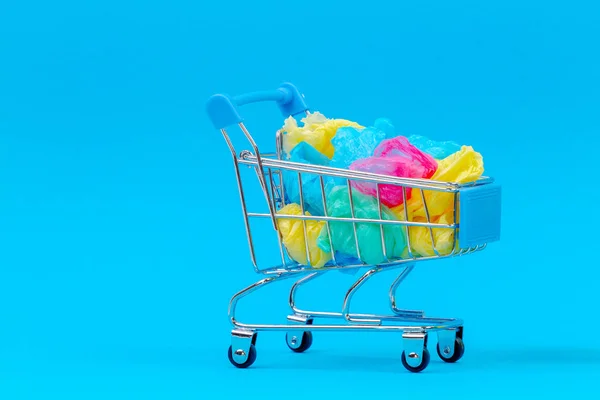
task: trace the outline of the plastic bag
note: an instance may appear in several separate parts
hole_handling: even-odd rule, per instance
[[[329,119],[319,112],[310,113],[300,121],[304,124],[299,127],[296,120],[292,117],[286,118],[283,128],[283,149],[286,154],[291,154],[292,149],[299,143],[305,142],[311,145],[318,151],[331,160],[334,153],[334,148],[331,141],[340,127],[346,127],[363,128],[358,124],[349,120],[339,119]]]
[[[475,181],[481,177],[484,171],[483,157],[470,146],[462,146],[461,150],[438,162],[438,169],[431,180],[459,183],[466,183]],[[432,223],[452,224],[454,220],[454,193],[425,190],[423,194],[427,204],[427,209]],[[425,227],[410,227],[409,232],[412,249],[422,256],[430,256],[434,255],[429,228]],[[436,247],[440,254],[446,255],[452,252],[453,230],[438,228],[433,230]],[[407,201],[409,220],[417,222],[427,222],[426,213],[420,192]],[[391,209],[397,219],[405,220],[404,204]]]
[[[319,179],[319,176],[314,174],[302,173],[302,191],[305,210],[315,215],[324,215],[323,201]],[[318,165],[328,165],[330,160],[312,146],[305,142],[299,142],[292,150],[290,154],[290,161]],[[298,173],[295,171],[283,170],[283,180],[286,203],[296,203],[300,204],[300,195],[298,177]]]
[[[458,183],[464,183],[473,182],[480,178],[484,171],[484,165],[482,155],[474,150],[472,146],[462,146],[459,151],[438,162],[438,168],[435,174],[433,175],[432,180],[444,181]]]
[[[471,146],[462,146],[461,150],[438,162],[438,169],[435,174],[431,177],[431,180],[458,183],[466,183],[475,181],[482,176],[484,170],[483,159],[480,153],[476,152]],[[453,208],[454,194],[445,192],[433,191],[424,191],[424,196],[427,203],[428,211],[431,216],[439,216]],[[409,203],[409,211],[413,207],[415,215],[422,216],[426,216],[422,200],[419,195]],[[418,203],[418,208],[413,205],[415,199]]]
[[[346,127],[340,128],[332,139],[331,142],[334,147],[334,153],[330,165],[331,167],[347,169],[354,161],[371,156],[380,142],[385,139],[391,125],[388,120],[382,119],[377,119],[373,127],[362,128]]]
[[[385,119],[379,119],[375,121],[374,126],[364,128],[348,127],[342,127],[338,129],[336,135],[330,140],[334,148],[334,153],[329,166],[335,168],[348,169],[352,162],[359,159],[371,156],[376,147],[390,132],[393,134],[393,127],[389,121]],[[344,178],[337,178],[326,176],[324,178],[324,184],[327,194],[336,186],[341,185],[345,185],[347,180]]]
[[[361,265],[362,261],[355,257],[336,251],[335,254],[335,259],[338,265],[348,266],[351,265]],[[355,275],[359,272],[359,268],[343,268],[336,270],[339,272],[348,275]],[[332,260],[327,264],[335,265]]]
[[[433,242],[439,255],[444,256],[448,255],[453,251],[454,229],[448,228],[432,228],[431,231],[425,227],[409,227],[409,233],[412,252],[422,256],[431,256],[435,255],[432,242],[432,233],[433,235]],[[452,213],[445,213],[440,216],[432,218],[431,222],[450,225],[454,223]],[[414,217],[413,222],[427,222],[426,217]]]
[[[359,259],[356,245],[353,224],[348,222],[330,222],[331,244],[328,230],[324,228],[317,240],[318,247],[326,252],[330,252],[332,243],[335,251]],[[358,243],[360,251],[360,260],[368,264],[379,264],[385,262],[386,258],[383,253],[380,225],[372,223],[356,223]],[[328,215],[332,217],[351,218],[352,216],[347,186],[336,186],[329,194],[327,198]],[[400,257],[407,245],[403,225],[384,225],[385,245],[386,254],[389,260]],[[379,210],[376,199],[357,192],[352,193],[355,217],[359,218],[380,219]],[[384,220],[395,220],[394,214],[388,209],[382,206],[382,216]]]
[[[422,167],[423,171],[422,178],[430,178],[437,171],[437,162],[433,157],[423,152],[410,143],[406,137],[398,136],[391,139],[387,139],[383,141],[378,145],[373,154],[376,157],[402,157]]]
[[[443,159],[460,150],[462,146],[452,141],[435,141],[428,138],[424,136],[416,135],[412,135],[408,138],[409,142],[420,150],[430,155],[437,160]]]
[[[383,141],[375,148],[373,157],[358,160],[351,164],[350,169],[354,170],[399,177],[428,179],[436,172],[437,162],[429,155],[424,153],[411,144],[405,137],[401,136]],[[394,207],[404,202],[403,187],[395,185],[380,184],[380,197],[383,204],[389,207]],[[371,182],[353,181],[351,185],[362,193],[375,197],[377,196],[377,185]],[[406,195],[407,199],[411,198],[412,192],[411,188],[406,188]]]
[[[398,135],[395,134],[395,129],[392,123],[389,119],[384,118],[380,118],[375,121],[375,122],[374,126],[378,129],[384,132],[387,139],[390,139]]]
[[[278,220],[278,226],[282,239],[282,241],[290,257],[295,261],[302,265],[309,265],[307,258],[306,243],[307,238],[310,258],[310,265],[316,268],[322,268],[331,258],[331,253],[324,251],[317,246],[317,240],[325,224],[323,221],[306,220],[306,238],[304,233],[303,220],[282,218]],[[287,205],[279,210],[276,214],[291,215],[301,215],[302,211],[300,205],[294,203]],[[311,215],[311,214],[305,211],[305,215]]]

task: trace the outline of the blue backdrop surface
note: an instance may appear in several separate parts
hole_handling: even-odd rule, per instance
[[[600,68],[600,7],[594,2],[482,1],[373,1],[360,3],[313,1],[110,1],[6,2],[0,7],[0,397],[8,399],[85,398],[317,398],[402,396],[419,394],[423,398],[527,398],[567,393],[583,398],[599,397],[600,345],[592,336],[600,327],[597,314],[598,289],[595,167],[599,144]],[[399,132],[470,144],[484,156],[486,172],[503,183],[503,238],[484,252],[455,260],[427,263],[407,280],[402,305],[465,319],[466,357],[453,366],[434,359],[424,374],[407,374],[400,364],[401,340],[397,334],[318,333],[309,352],[300,355],[289,352],[280,333],[260,334],[257,361],[251,370],[236,370],[225,357],[229,345],[228,300],[233,293],[257,279],[250,264],[230,157],[221,136],[211,127],[203,108],[209,95],[275,88],[282,81],[292,81],[303,91],[310,106],[330,117],[346,118],[370,125],[378,116],[391,118]],[[274,287],[240,306],[244,320],[281,322],[287,313],[286,288]],[[244,110],[248,125],[261,145],[272,150],[281,119],[274,107],[253,105]],[[307,304],[335,307],[353,278],[335,273],[305,290],[299,298]],[[357,304],[367,311],[383,311],[390,277],[381,276],[357,295]],[[261,200],[252,190],[252,202]]]

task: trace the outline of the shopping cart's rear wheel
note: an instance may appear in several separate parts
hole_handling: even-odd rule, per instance
[[[308,331],[304,331],[299,339],[297,335],[286,333],[286,343],[291,350],[298,353],[301,353],[307,350],[311,347],[313,341],[313,337],[312,332]]]
[[[463,340],[459,337],[456,337],[454,345],[454,350],[452,356],[448,357],[445,355],[445,351],[441,351],[439,342],[437,346],[437,352],[440,358],[444,361],[448,363],[452,363],[456,362],[462,358],[464,354],[465,348]]]
[[[403,365],[408,371],[416,373],[424,370],[428,366],[430,359],[430,355],[427,348],[424,348],[422,353],[420,365],[416,366],[412,366],[408,364],[407,360],[407,356],[405,351],[403,351],[401,359]],[[409,357],[414,357],[416,353],[410,353]]]
[[[228,358],[232,365],[239,368],[246,368],[252,365],[256,360],[257,355],[256,350],[254,344],[251,344],[249,348],[247,358],[245,362],[241,363],[236,362],[234,359],[232,346],[229,347],[228,352]],[[238,350],[236,351],[240,351],[242,350]]]

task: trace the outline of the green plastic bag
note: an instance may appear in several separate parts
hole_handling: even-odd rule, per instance
[[[386,262],[386,258],[383,254],[380,225],[373,223],[356,223],[361,262],[368,264],[380,264]],[[357,252],[353,224],[349,222],[330,222],[331,240],[334,250],[349,256],[359,258]],[[347,186],[336,186],[331,191],[326,200],[328,217],[351,218],[352,216]],[[406,248],[405,227],[401,225],[384,225],[385,244],[386,254],[389,260],[401,258]],[[354,217],[359,218],[380,219],[378,206],[376,198],[365,195],[357,191],[353,191],[352,195],[354,207]],[[331,245],[326,227],[324,227],[317,240],[317,246],[325,252],[331,252]],[[382,205],[382,220],[397,220],[392,212],[386,207]]]

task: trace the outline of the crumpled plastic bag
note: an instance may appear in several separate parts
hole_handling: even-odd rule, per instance
[[[459,151],[438,162],[438,169],[431,179],[433,180],[457,183],[466,183],[473,182],[480,178],[484,171],[483,157],[470,146],[462,146]],[[423,195],[426,201],[431,223],[453,224],[454,220],[454,193],[424,190]],[[431,256],[435,254],[432,244],[429,228],[425,227],[410,227],[409,232],[412,249],[422,256]],[[446,256],[452,251],[453,233],[452,229],[433,228],[434,242],[439,253]],[[427,222],[427,215],[423,203],[421,193],[412,196],[407,205],[409,220],[417,222]],[[404,204],[390,209],[398,219],[405,220]]]
[[[433,180],[450,182],[463,184],[476,181],[483,175],[484,169],[483,156],[474,150],[472,146],[461,146],[461,149],[442,160],[438,162],[438,169],[431,179]]]
[[[410,143],[407,138],[399,136],[392,139],[383,140],[374,150],[373,156],[353,162],[350,166],[351,170],[367,172],[398,177],[429,179],[437,170],[437,161],[431,156],[422,152]],[[380,197],[383,204],[389,207],[394,207],[404,203],[403,187],[395,185],[380,184]],[[377,197],[377,186],[374,182],[352,181],[352,186],[364,194]],[[406,188],[406,195],[407,199],[411,198],[412,192],[411,188]]]
[[[316,268],[322,268],[331,258],[331,253],[322,250],[317,244],[318,238],[326,222],[320,221],[306,220],[306,237],[304,233],[303,221],[298,219],[280,218],[278,221],[278,226],[282,239],[283,244],[292,259],[302,265],[310,265]],[[276,214],[291,215],[302,215],[302,211],[299,204],[292,203],[285,206],[280,209]],[[306,244],[306,239],[308,242],[308,246],[310,258],[310,264],[307,259]],[[311,215],[311,214],[305,211],[305,215]]]
[[[470,146],[462,146],[460,151],[453,154],[438,162],[438,168],[435,174],[431,178],[431,180],[463,184],[475,181],[481,177],[484,171],[483,157]],[[427,204],[429,212],[431,216],[439,216],[453,207],[454,194],[452,193],[425,190],[424,194]],[[415,215],[426,216],[422,200],[420,196],[415,196],[409,203],[409,210],[413,209]],[[414,206],[417,202],[418,207]]]
[[[354,161],[371,156],[380,142],[386,139],[386,135],[391,131],[393,134],[393,128],[388,120],[384,119],[379,119],[375,121],[374,126],[364,128],[346,127],[339,128],[331,142],[334,147],[334,153],[329,166],[337,168],[347,169]]]
[[[338,265],[347,266],[352,265],[356,266],[357,265],[361,265],[362,261],[355,257],[336,251],[335,254],[335,259]],[[343,268],[336,270],[339,272],[348,275],[356,275],[359,271],[360,268]],[[331,265],[335,265],[332,259],[327,266]]]
[[[317,246],[325,252],[330,252],[332,243],[335,251],[359,259],[354,234],[353,224],[349,222],[330,222],[331,242],[326,226],[322,231],[317,240]],[[372,223],[356,223],[357,235],[360,252],[360,260],[367,264],[379,264],[387,261],[383,253],[380,225]],[[386,254],[389,260],[401,257],[406,247],[406,240],[403,225],[384,225],[385,245]],[[348,188],[344,186],[336,186],[329,194],[327,198],[328,215],[332,217],[348,218],[352,217],[348,192]],[[359,218],[380,219],[379,210],[376,199],[353,191],[352,196],[353,200],[355,217]],[[384,220],[396,220],[394,214],[382,205],[382,216]]]
[[[460,150],[462,148],[459,144],[452,141],[438,141],[432,140],[424,136],[416,135],[412,135],[408,137],[409,142],[420,150],[430,155],[437,160],[443,159]]]
[[[432,228],[431,231],[426,227],[409,227],[409,233],[411,250],[418,255],[423,256],[431,256],[436,255],[432,245],[435,243],[435,248],[441,256],[449,255],[453,251],[454,229],[448,228]],[[454,223],[452,213],[445,213],[440,216],[433,217],[430,222],[450,225]],[[418,222],[427,223],[426,217],[417,216],[412,218],[412,222]],[[433,243],[432,242],[432,233],[433,235]]]
[[[424,170],[423,173],[423,178],[429,178],[437,171],[437,162],[433,157],[423,152],[410,143],[408,139],[403,136],[398,136],[391,139],[387,139],[381,142],[376,148],[373,154],[374,157],[403,157],[422,166]]]
[[[342,169],[348,169],[352,162],[358,159],[370,156],[380,141],[385,139],[385,131],[380,130],[375,126],[363,128],[345,127],[340,128],[331,141],[335,150],[329,166]],[[326,189],[328,194],[335,186],[346,185],[348,179],[330,176],[325,178]]]
[[[324,215],[323,201],[320,184],[319,176],[314,174],[302,173],[302,191],[305,210],[310,212],[314,215]],[[300,142],[291,151],[289,161],[324,166],[328,165],[330,160],[307,142]],[[283,170],[283,180],[286,203],[300,203],[300,195],[298,177],[298,173],[295,171]]]
[[[318,112],[314,113],[309,113],[305,118],[301,119],[303,126],[298,126],[296,119],[290,117],[286,119],[283,127],[283,149],[286,154],[291,154],[292,149],[300,142],[305,142],[311,145],[318,151],[330,159],[334,156],[334,147],[330,141],[336,134],[339,128],[346,127],[363,128],[359,124],[345,119],[330,119]]]
[[[390,139],[396,136],[394,126],[390,120],[386,118],[378,118],[375,122],[374,126],[385,133],[387,139]]]

